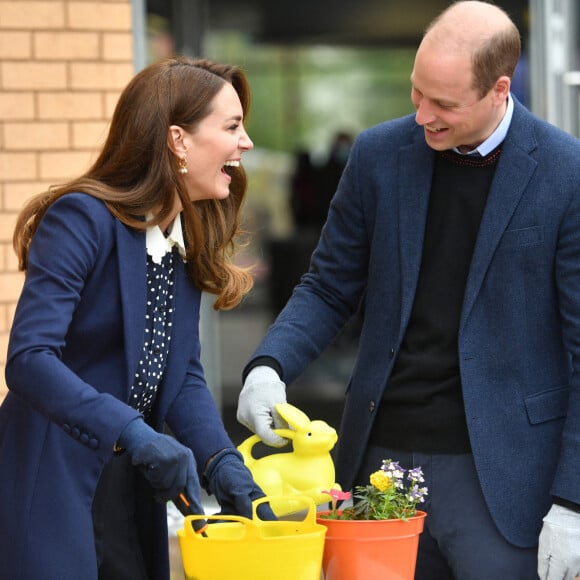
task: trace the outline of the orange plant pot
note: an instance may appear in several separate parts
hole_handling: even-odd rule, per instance
[[[323,569],[325,580],[367,580],[371,578],[383,578],[391,580],[413,580],[416,566],[419,538],[424,526],[425,512],[417,511],[417,515],[406,520],[337,520],[321,518],[320,515],[330,512],[319,512],[317,522],[325,526],[327,530],[324,546]]]

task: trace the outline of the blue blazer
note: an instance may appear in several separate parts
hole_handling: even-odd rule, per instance
[[[505,140],[482,219],[466,286],[458,338],[460,370],[468,429],[478,474],[488,507],[501,533],[511,542],[521,547],[536,545],[543,517],[551,505],[551,493],[580,504],[580,153],[580,141],[535,117],[516,101],[512,123]],[[418,280],[435,153],[426,145],[422,130],[412,115],[367,129],[358,138],[334,198],[308,273],[303,276],[291,299],[252,357],[272,356],[280,363],[285,381],[291,383],[334,338],[365,295],[365,312],[356,363],[348,386],[336,457],[337,480],[348,490],[360,466],[376,413],[408,324]]]
[[[54,203],[43,219],[30,248],[29,265],[10,336],[6,375],[9,392],[0,409],[0,568],[7,579],[75,580],[97,578],[91,506],[101,469],[113,456],[113,445],[128,422],[139,414],[126,403],[143,345],[146,304],[146,250],[144,233],[132,230],[113,217],[102,202],[85,194],[68,194]],[[207,386],[200,362],[199,319],[200,293],[188,279],[184,263],[176,272],[174,321],[165,376],[159,390],[154,425],[160,431],[166,422],[179,440],[192,449],[200,469],[217,450],[232,446]],[[150,572],[151,578],[169,579],[166,506],[156,504],[155,520],[146,528],[156,546],[154,567]]]

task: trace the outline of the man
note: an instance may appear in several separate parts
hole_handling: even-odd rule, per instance
[[[368,475],[386,458],[398,459],[405,468],[422,465],[429,489],[426,528],[420,539],[416,578],[434,580],[545,579],[573,578],[580,570],[580,165],[580,141],[531,115],[510,93],[511,78],[521,51],[518,29],[501,9],[486,2],[460,1],[450,6],[429,26],[417,52],[410,82],[416,114],[366,130],[356,140],[308,271],[247,365],[237,418],[272,446],[283,443],[270,429],[281,424],[273,405],[285,400],[285,389],[332,340],[361,302],[365,312],[357,359],[348,388],[336,456],[337,481],[346,489],[368,482]]]

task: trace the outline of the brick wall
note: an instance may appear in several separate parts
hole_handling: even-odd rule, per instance
[[[16,215],[26,199],[53,184],[74,176],[85,170],[102,142],[118,95],[134,73],[131,0],[36,0],[0,0],[0,369],[0,401],[6,394],[4,372],[8,335],[23,277],[18,271],[11,241]]]

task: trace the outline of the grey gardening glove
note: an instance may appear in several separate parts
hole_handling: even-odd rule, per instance
[[[275,404],[286,403],[286,387],[275,370],[268,366],[257,366],[250,371],[240,392],[237,413],[237,420],[251,431],[258,435],[263,443],[275,447],[280,447],[285,445],[289,442],[273,432],[272,428],[288,428],[288,425],[275,409]]]
[[[539,538],[538,561],[538,573],[541,580],[573,580],[580,576],[580,513],[559,505],[553,505],[544,519],[544,523]]]

